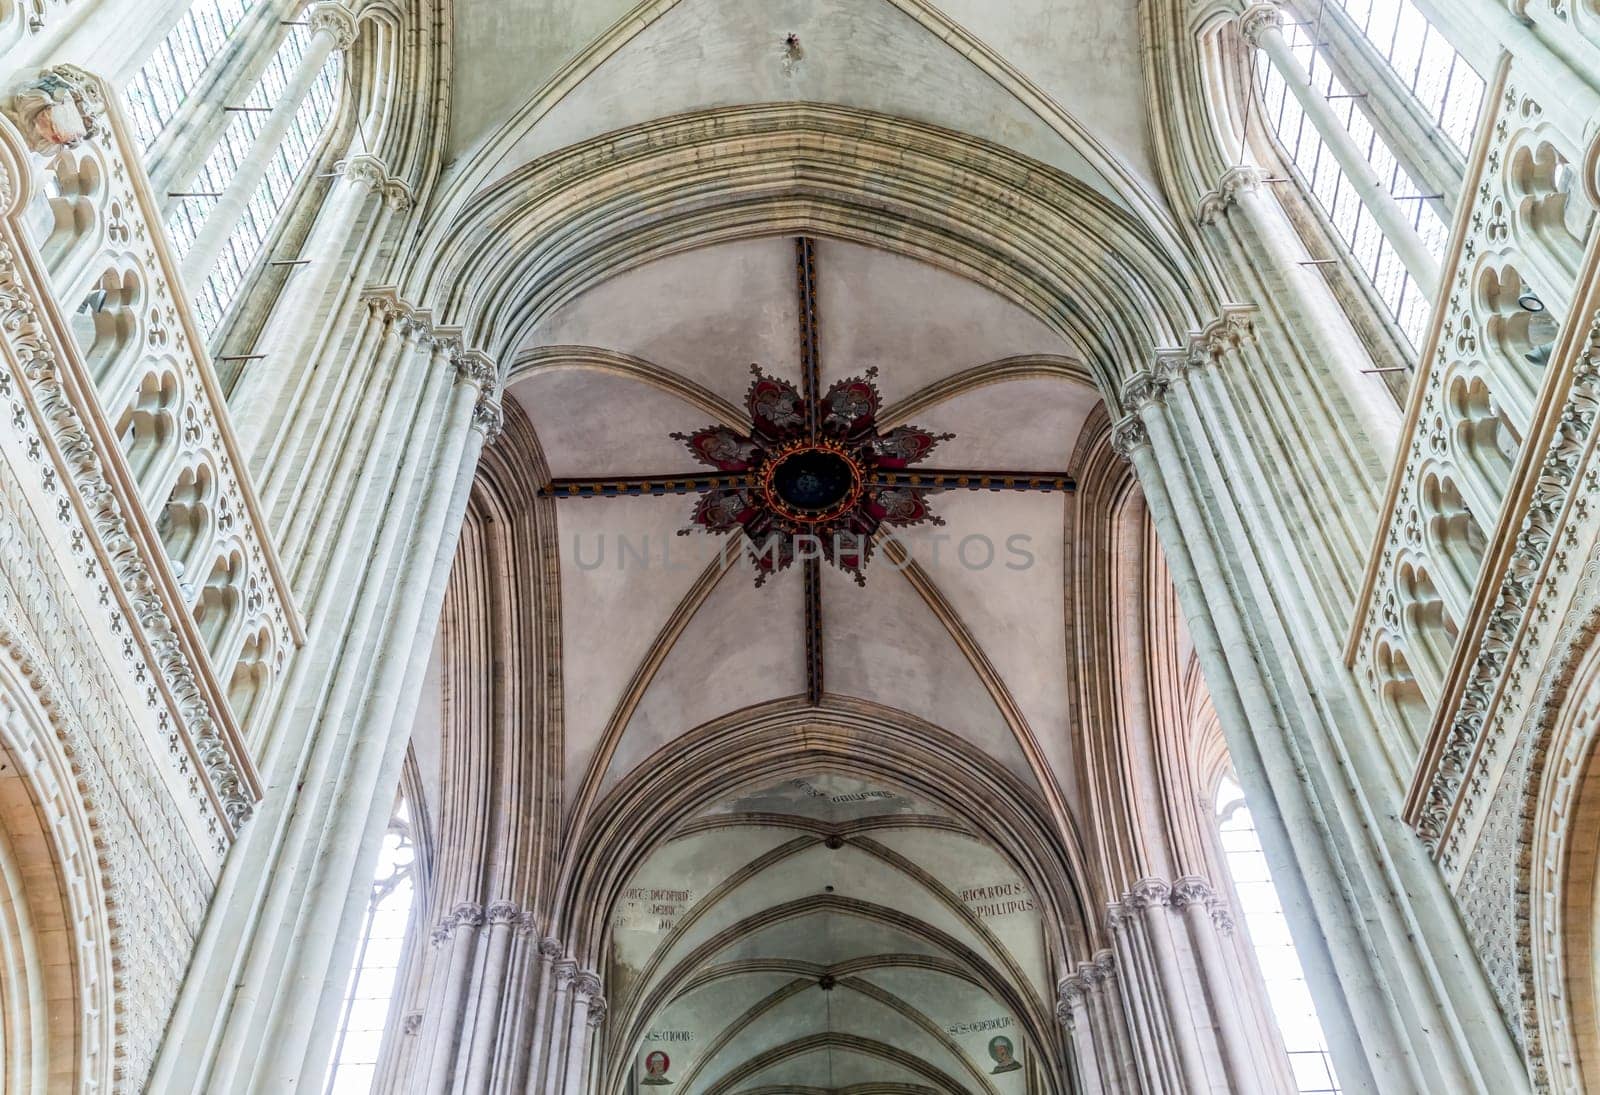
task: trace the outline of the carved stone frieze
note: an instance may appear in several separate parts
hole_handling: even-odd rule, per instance
[[[88,531],[100,541],[116,569],[115,578],[131,604],[149,658],[135,658],[135,646],[126,647],[130,672],[141,673],[146,665],[157,667],[175,711],[171,757],[179,766],[189,763],[179,735],[186,734],[222,808],[227,826],[215,832],[216,852],[222,853],[230,836],[252,813],[254,796],[199,684],[200,678],[172,616],[173,608],[152,568],[151,545],[134,534],[126,508],[139,503],[114,486],[83,417],[63,379],[61,360],[51,330],[40,315],[37,289],[22,270],[12,245],[0,240],[0,336],[11,359],[21,364],[20,381],[26,384],[50,444],[68,467],[72,491],[82,502],[89,524]],[[33,417],[22,402],[15,400],[10,422],[13,429],[32,428]],[[195,800],[210,809],[204,787],[194,786]],[[72,506],[67,494],[62,494],[63,505]]]

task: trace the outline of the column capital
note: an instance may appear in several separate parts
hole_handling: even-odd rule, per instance
[[[464,902],[458,904],[442,918],[430,935],[431,944],[435,947],[441,947],[452,938],[459,927],[474,928],[481,926],[484,921],[484,908],[476,903]]]
[[[483,351],[463,348],[458,341],[450,351],[451,361],[460,379],[487,391],[493,391],[498,381],[498,369],[493,359]]]
[[[598,975],[593,971],[585,970],[577,974],[574,989],[578,992],[590,997],[599,997],[602,992],[602,983]]]
[[[559,940],[553,937],[545,937],[538,943],[538,953],[541,958],[547,961],[554,961],[560,958],[564,952],[564,948]]]
[[[1250,5],[1240,14],[1238,19],[1241,35],[1252,45],[1259,46],[1261,37],[1270,30],[1276,30],[1282,27],[1282,11],[1277,4],[1272,2],[1258,2]]]
[[[1150,439],[1147,430],[1142,420],[1135,414],[1130,414],[1113,427],[1111,438],[1112,449],[1118,456],[1127,461],[1131,461],[1133,451],[1138,448],[1150,446]]]
[[[1212,224],[1238,202],[1240,195],[1257,190],[1268,177],[1265,171],[1253,165],[1244,164],[1231,167],[1220,177],[1215,188],[1201,197],[1196,211],[1196,223],[1203,226]]]
[[[1147,367],[1138,371],[1127,377],[1122,384],[1121,398],[1124,405],[1129,411],[1137,412],[1149,405],[1163,402],[1169,386],[1168,380]]]
[[[1179,908],[1186,908],[1192,905],[1203,905],[1209,907],[1216,897],[1216,891],[1209,881],[1199,876],[1186,876],[1176,880],[1173,884],[1171,894],[1172,904]]]
[[[387,168],[383,161],[377,157],[366,153],[360,153],[340,162],[335,169],[343,174],[344,178],[355,184],[363,186],[375,191],[382,190],[390,180]]]
[[[485,445],[493,444],[504,432],[504,414],[500,394],[485,391],[481,393],[474,406],[472,418],[472,428],[479,430],[484,436]]]
[[[414,195],[409,185],[396,179],[390,179],[385,184],[383,190],[383,198],[386,206],[392,213],[404,213],[409,211],[415,203]]]
[[[1172,892],[1171,888],[1165,881],[1155,878],[1147,878],[1136,882],[1124,899],[1131,908],[1143,910],[1168,905]]]
[[[522,909],[515,902],[505,901],[498,901],[489,905],[485,911],[484,918],[486,925],[491,926],[498,924],[518,926],[522,924],[524,917]]]
[[[570,988],[578,976],[578,966],[575,960],[565,959],[555,963],[553,970],[557,991],[564,991]]]
[[[596,995],[589,998],[586,1020],[587,1026],[592,1030],[597,1028],[603,1024],[607,1016],[608,1004],[603,996]]]
[[[357,38],[357,20],[353,12],[337,0],[317,0],[306,9],[306,18],[313,32],[325,31],[333,36],[335,50],[347,50]]]

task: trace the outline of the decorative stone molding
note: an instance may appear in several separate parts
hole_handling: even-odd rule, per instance
[[[386,208],[393,214],[403,214],[410,211],[415,206],[415,196],[409,185],[398,180],[391,180],[385,184],[383,193]]]
[[[1136,882],[1123,901],[1131,908],[1142,911],[1167,905],[1172,895],[1172,889],[1166,882],[1155,878],[1147,878]]]
[[[565,991],[571,988],[573,984],[578,978],[579,970],[577,963],[569,958],[554,963],[553,974],[557,991]]]
[[[608,1011],[608,1005],[606,999],[599,995],[594,995],[589,998],[586,1019],[586,1024],[592,1031],[600,1027],[605,1021]]]
[[[1281,28],[1283,21],[1282,13],[1276,2],[1253,3],[1241,13],[1238,20],[1241,36],[1253,46],[1259,46],[1261,37],[1269,30]]]
[[[1509,711],[1520,711],[1536,677],[1514,654],[1548,640],[1551,626],[1540,587],[1548,572],[1564,511],[1590,489],[1578,466],[1593,430],[1595,401],[1600,394],[1592,347],[1566,336],[1546,348],[1542,363],[1527,355],[1527,346],[1506,342],[1507,323],[1523,320],[1523,298],[1537,289],[1535,306],[1568,327],[1591,322],[1588,315],[1558,315],[1575,282],[1554,283],[1551,273],[1579,256],[1550,254],[1549,211],[1542,196],[1564,176],[1558,168],[1546,182],[1512,165],[1535,158],[1559,164],[1575,156],[1539,106],[1501,70],[1487,93],[1494,112],[1468,166],[1467,193],[1445,265],[1445,296],[1421,348],[1400,446],[1346,646],[1346,661],[1395,739],[1425,738],[1403,813],[1451,881],[1457,878],[1509,752],[1502,743]],[[1543,450],[1521,453],[1516,466],[1530,493],[1509,492],[1509,475],[1474,455],[1483,438],[1527,438]],[[1465,564],[1443,553],[1440,530],[1464,525],[1478,539]],[[1476,572],[1478,558],[1488,559],[1473,586],[1450,602],[1439,589],[1451,575]],[[1451,533],[1458,553],[1469,532]],[[1584,200],[1563,191],[1560,202]],[[1479,392],[1469,406],[1460,393]]]
[[[512,925],[520,927],[525,921],[526,915],[520,906],[508,901],[498,901],[489,905],[484,912],[484,923],[486,927],[497,925]]]
[[[72,149],[106,134],[106,115],[105,98],[98,81],[85,71],[73,65],[63,64],[46,70],[12,94],[0,109],[19,129],[33,152],[50,155],[63,149]]]
[[[389,183],[390,179],[386,166],[380,159],[369,154],[358,154],[338,164],[335,169],[346,179],[375,191],[380,191]]]
[[[221,807],[223,824],[211,823],[215,854],[221,856],[232,836],[251,814],[256,796],[254,774],[233,729],[220,709],[221,698],[205,683],[209,674],[196,663],[205,653],[174,585],[158,574],[160,546],[150,542],[143,529],[155,522],[129,517],[143,505],[114,461],[108,461],[88,420],[101,411],[82,405],[74,393],[94,390],[74,354],[56,343],[52,328],[42,313],[50,289],[33,283],[12,244],[0,240],[0,334],[14,360],[25,363],[22,376],[53,448],[69,470],[72,492],[84,508],[88,531],[96,537],[114,568],[118,585],[133,613],[146,657],[138,657],[139,644],[130,641],[123,649],[130,671],[143,680],[150,667],[158,671],[162,686],[150,685],[152,700],[164,692],[173,711],[168,754],[185,781],[192,751]],[[246,595],[259,611],[274,613],[277,626],[286,627],[281,602],[258,586]],[[191,793],[210,812],[207,790],[194,780]],[[12,416],[12,428],[21,428],[26,417],[19,406]]]
[[[578,974],[574,986],[575,992],[591,997],[599,996],[602,992],[603,988],[601,980],[595,972],[585,970]]]
[[[306,19],[313,32],[324,31],[333,36],[335,49],[341,51],[349,49],[354,43],[358,34],[357,18],[351,10],[336,0],[319,0],[307,10]]]
[[[559,940],[552,937],[545,937],[538,943],[538,953],[541,959],[552,962],[560,958],[564,953],[565,949]]]

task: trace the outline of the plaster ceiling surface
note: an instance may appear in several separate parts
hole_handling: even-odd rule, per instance
[[[948,524],[901,530],[915,570],[900,573],[882,553],[867,565],[864,587],[828,565],[821,568],[824,694],[906,712],[960,737],[1044,793],[1076,794],[1070,740],[1063,594],[1063,496],[954,491],[932,495],[932,507]],[[780,572],[756,589],[750,568],[738,564],[711,584],[707,574],[725,540],[703,534],[676,536],[691,523],[692,496],[561,499],[556,505],[560,568],[565,782],[569,807],[584,786],[603,792],[696,727],[733,712],[806,693],[801,566]],[[798,383],[799,333],[794,240],[784,237],[722,244],[658,260],[596,286],[551,315],[525,347],[508,390],[527,415],[554,476],[691,473],[698,465],[671,433],[693,431],[712,419],[685,389],[742,408],[751,362]],[[997,357],[1068,361],[1063,341],[1025,312],[985,288],[931,265],[825,238],[816,244],[822,385],[875,365],[886,402],[911,400],[910,421],[955,433],[925,464],[1061,472],[1097,395],[1066,368],[949,390],[954,379]],[[597,360],[624,354],[646,371],[538,360],[541,350],[586,345]],[[973,535],[993,543],[997,558],[979,568],[983,549],[957,550]],[[1041,745],[1047,772],[1029,762],[1028,739]],[[1011,536],[1025,537],[1031,560],[1007,551]]]
[[[556,0],[534,6],[465,0],[455,6],[456,70],[448,154],[459,170],[473,170],[484,182],[575,142],[662,117],[721,107],[778,102],[824,102],[927,123],[993,141],[1082,179],[1117,201],[1118,186],[1093,165],[1079,143],[1084,131],[1137,177],[1151,173],[1135,5],[1073,0],[1027,0],[1002,4],[961,0],[944,7],[919,0],[679,0],[630,8],[616,0]],[[1000,60],[994,73],[970,56],[987,53]],[[799,57],[785,49],[790,34],[799,37]]]
[[[1004,857],[953,818],[898,787],[820,770],[724,800],[683,825],[638,869],[615,913],[608,980],[626,1053],[618,1072],[631,1068],[633,1084],[713,1092],[776,1089],[828,1090],[899,1083],[939,1091],[1010,1095],[1028,1090],[1029,1069],[1043,1067],[1028,1033],[1048,1012],[1049,964],[1038,905]]]

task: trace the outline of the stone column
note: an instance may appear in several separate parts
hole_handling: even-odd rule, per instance
[[[1191,1090],[1163,999],[1160,978],[1154,966],[1135,911],[1125,902],[1117,901],[1108,906],[1107,925],[1113,942],[1115,967],[1121,972],[1121,1004],[1130,1039],[1136,1075],[1135,1089],[1147,1095],[1180,1095]]]
[[[1105,1095],[1110,1089],[1104,1079],[1105,1066],[1101,1063],[1094,1030],[1088,1011],[1086,986],[1077,975],[1062,979],[1058,986],[1057,1018],[1067,1029],[1077,1067],[1077,1089],[1085,1095]],[[1069,1080],[1068,1088],[1075,1087]]]
[[[582,1095],[588,1074],[589,1042],[604,1018],[607,1003],[601,994],[601,983],[597,975],[591,971],[586,971],[578,976],[573,989],[572,1014],[563,1070],[562,1095]]]
[[[542,1067],[547,1067],[550,1058],[547,1048],[547,1021],[549,1017],[551,999],[554,993],[553,970],[564,951],[560,941],[552,937],[544,937],[538,944],[539,972],[536,984],[533,1023],[528,1065],[528,1094],[535,1095],[541,1089],[538,1085]]]
[[[236,436],[252,474],[260,481],[264,469],[291,446],[299,431],[284,428],[293,408],[302,401],[306,387],[314,382],[319,347],[334,325],[322,310],[343,298],[340,288],[351,273],[353,243],[364,238],[369,225],[381,230],[390,215],[410,208],[410,191],[391,178],[381,160],[369,155],[357,155],[341,164],[341,176],[335,183],[301,252],[310,263],[292,270],[253,351],[264,355],[260,360],[247,363],[232,391],[229,408]]]
[[[1138,881],[1123,902],[1137,914],[1136,923],[1141,929],[1158,979],[1156,995],[1165,1008],[1172,1038],[1177,1050],[1187,1091],[1203,1091],[1209,1088],[1205,1049],[1201,1044],[1201,1026],[1195,1014],[1171,929],[1168,905],[1171,890],[1166,882],[1150,878]]]
[[[1243,37],[1265,53],[1346,175],[1355,195],[1359,197],[1427,299],[1433,299],[1439,286],[1440,266],[1413,226],[1411,217],[1401,208],[1325,98],[1310,86],[1310,78],[1281,32],[1282,17],[1276,3],[1256,3],[1239,17]]]
[[[1243,1094],[1262,1090],[1258,1078],[1266,1074],[1254,1053],[1238,1007],[1239,996],[1245,989],[1224,959],[1217,937],[1218,928],[1213,913],[1219,899],[1214,888],[1203,878],[1188,876],[1174,881],[1171,894],[1172,904],[1182,912],[1206,988],[1206,995],[1218,1028],[1221,1053],[1234,1091]]]
[[[462,1014],[478,951],[479,929],[485,922],[485,910],[477,904],[465,901],[455,906],[432,932],[431,941],[441,960],[434,962],[435,978],[429,987],[429,996],[433,1005],[426,1055],[426,1073],[419,1090],[429,1093],[441,1093],[450,1090],[456,1061]]]
[[[335,49],[347,49],[356,38],[356,19],[349,9],[335,0],[319,0],[306,12],[313,34],[284,91],[259,132],[248,154],[207,216],[203,226],[182,261],[182,279],[192,288],[203,283],[256,193],[278,147],[326,61]]]
[[[487,926],[484,930],[487,940],[481,967],[478,992],[473,999],[471,1035],[467,1048],[463,1088],[468,1091],[488,1091],[494,1065],[494,1050],[498,1040],[511,1024],[501,1022],[500,1005],[506,985],[508,960],[515,937],[525,930],[528,918],[515,903],[500,901],[489,906],[486,915]]]
[[[540,1057],[543,1066],[541,1070],[530,1070],[528,1082],[528,1095],[558,1095],[566,1048],[565,1037],[567,1032],[573,984],[578,976],[578,965],[570,959],[563,959],[555,963],[553,970],[554,987],[549,1026],[535,1035],[544,1040],[545,1048]]]

